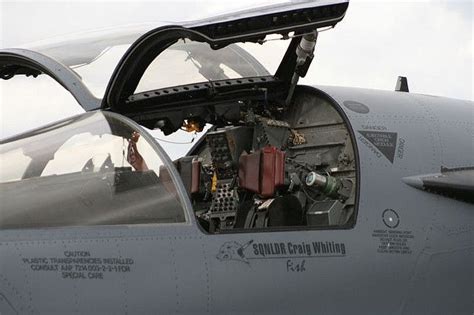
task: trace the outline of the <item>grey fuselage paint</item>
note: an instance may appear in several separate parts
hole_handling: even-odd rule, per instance
[[[213,235],[206,234],[198,227],[191,209],[187,206],[188,223],[178,224],[84,227],[0,231],[0,254],[2,261],[0,272],[0,310],[6,313],[144,313],[184,313],[207,314],[234,313],[303,314],[318,312],[335,314],[350,313],[472,313],[472,263],[474,231],[473,205],[414,189],[400,181],[406,176],[439,172],[441,166],[457,167],[473,165],[473,156],[466,145],[473,138],[472,113],[473,103],[402,93],[331,87],[306,88],[304,93],[323,93],[331,97],[337,110],[342,112],[350,124],[358,153],[360,195],[356,223],[352,228],[332,230],[271,231]],[[398,133],[394,159],[392,163],[358,132],[372,130]],[[362,103],[371,110],[367,113],[357,113],[339,105],[347,100]],[[180,193],[187,199],[181,186]]]

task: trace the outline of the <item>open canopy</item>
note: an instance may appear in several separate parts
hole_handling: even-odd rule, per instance
[[[251,89],[255,91],[272,87],[284,92],[288,90],[297,59],[295,51],[302,36],[322,27],[333,27],[344,17],[349,0],[321,0],[310,1],[284,2],[217,16],[206,19],[169,25],[163,24],[150,24],[86,34],[58,43],[44,42],[28,49],[10,49],[0,50],[0,78],[7,79],[19,74],[36,76],[43,73],[51,76],[68,90],[86,111],[103,108],[124,114],[142,123],[157,118],[151,116],[141,119],[136,116],[172,107],[192,99],[194,103],[211,98],[219,101],[225,95],[234,94]],[[153,69],[153,61],[167,53],[181,52],[187,54],[187,61],[194,63],[200,72],[195,79],[177,81],[168,86],[164,85],[142,84],[148,70],[152,69],[155,77],[168,78],[170,74],[166,67]],[[269,35],[277,35],[283,38],[293,37],[286,53],[282,54],[280,66],[274,73],[270,72],[256,59],[235,43],[265,43]],[[114,56],[112,61],[105,65],[107,71],[101,71],[103,84],[99,92],[88,89],[82,78],[88,74],[81,71],[81,67],[99,61],[106,52]],[[122,48],[115,52],[114,47]]]

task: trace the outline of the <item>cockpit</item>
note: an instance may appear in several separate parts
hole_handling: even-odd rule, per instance
[[[314,88],[297,85],[298,79],[305,76],[311,63],[320,27],[332,27],[343,19],[348,1],[326,5],[310,3],[265,8],[263,18],[256,19],[243,12],[241,19],[219,17],[215,20],[180,26],[163,26],[145,33],[140,31],[93,40],[88,36],[71,41],[66,45],[44,45],[37,48],[45,64],[39,66],[27,59],[38,59],[38,55],[27,51],[7,51],[0,55],[0,73],[3,79],[17,79],[20,74],[32,80],[42,74],[49,74],[66,87],[87,112],[2,141],[1,150],[2,228],[169,223],[187,222],[184,204],[192,204],[194,214],[202,229],[209,233],[223,233],[235,231],[298,228],[348,228],[354,225],[358,192],[358,161],[353,132],[347,118],[336,102],[323,92]],[[191,142],[177,152],[173,146],[184,138]],[[170,162],[162,147],[170,149],[174,162]]]
[[[1,145],[0,188],[2,202],[0,227],[8,229],[15,228],[34,228],[93,225],[177,223],[186,222],[181,200],[169,170],[171,166],[166,155],[147,134],[119,115],[107,112],[92,112],[70,118],[23,135]]]

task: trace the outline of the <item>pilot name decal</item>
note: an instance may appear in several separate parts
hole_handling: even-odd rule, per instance
[[[393,165],[396,150],[397,140],[397,133],[393,132],[382,131],[364,130],[359,130],[360,135],[358,139],[372,150],[372,151],[379,159],[383,154]]]
[[[64,251],[63,256],[57,257],[42,257],[22,258],[22,262],[27,265],[31,271],[40,272],[57,273],[64,279],[78,280],[83,279],[88,279],[99,280],[103,279],[107,273],[127,273],[131,271],[131,267],[134,263],[133,258],[115,257],[103,257],[101,258],[92,256],[89,251]]]
[[[342,257],[346,257],[346,248],[345,243],[332,241],[289,242],[255,242],[251,240],[243,244],[233,241],[224,243],[220,248],[216,258],[220,261],[238,261],[249,265],[251,260],[281,259],[288,260],[286,261],[288,271],[304,271],[304,261],[297,263],[290,260],[301,258]]]

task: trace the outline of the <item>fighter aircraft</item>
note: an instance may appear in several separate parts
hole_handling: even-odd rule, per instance
[[[208,314],[351,314],[473,314],[474,197],[473,102],[410,93],[406,78],[399,78],[394,92],[341,87],[304,86],[297,83],[310,67],[319,32],[341,22],[349,5],[347,0],[323,0],[278,4],[192,22],[163,25],[147,31],[132,29],[100,37],[88,36],[62,43],[46,44],[29,49],[4,49],[0,51],[0,76],[6,80],[26,75],[37,79],[48,75],[71,93],[85,112],[1,141],[0,274],[0,314],[70,313],[127,314]],[[186,155],[172,162],[150,130],[159,130],[170,139],[179,131],[200,135]],[[272,73],[245,48],[247,44],[266,48],[275,36],[289,42],[278,68]],[[86,85],[87,71],[109,54],[118,56],[100,96]]]

